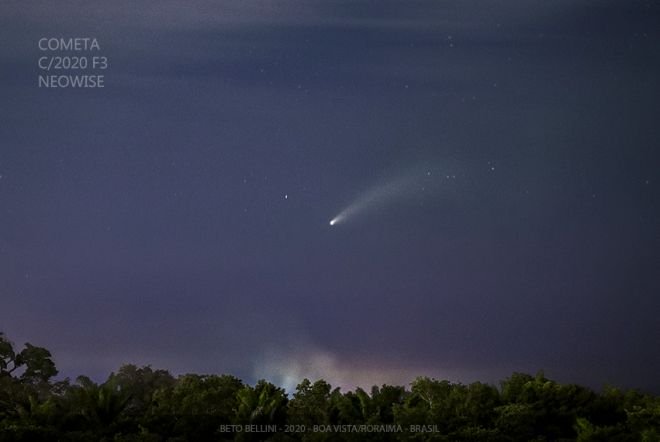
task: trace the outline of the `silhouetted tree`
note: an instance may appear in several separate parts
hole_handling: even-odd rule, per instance
[[[500,383],[500,388],[477,382],[467,385],[421,377],[412,382],[409,388],[385,385],[343,393],[326,382],[303,380],[289,398],[283,389],[263,380],[251,386],[232,376],[186,374],[175,378],[166,371],[126,364],[100,385],[82,375],[72,385],[68,380],[51,382],[57,371],[48,350],[27,343],[19,353],[4,335],[0,333],[0,441],[72,441],[155,442],[232,440],[237,441],[309,442],[330,441],[461,441],[506,442],[535,440],[618,441],[660,442],[660,398],[632,390],[624,391],[607,386],[600,394],[579,385],[559,383],[549,379],[541,372],[534,376],[516,372]],[[403,431],[394,433],[370,433],[333,431],[313,432],[313,426],[399,425]],[[227,431],[230,425],[259,426],[260,433]],[[286,434],[281,431],[287,424],[308,430]]]

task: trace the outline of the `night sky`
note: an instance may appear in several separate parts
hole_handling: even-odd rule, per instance
[[[340,387],[409,382],[420,374],[455,381],[497,381],[514,371],[537,372],[564,382],[660,389],[660,3],[655,1],[517,0],[351,1],[86,1],[40,1],[0,3],[0,329],[19,346],[27,341],[50,349],[62,376],[88,375],[100,381],[123,363],[148,364],[177,373],[231,373],[249,382],[263,377],[289,388],[304,377],[323,378]],[[101,51],[63,54],[108,57],[104,89],[39,88],[37,59],[55,54],[38,50],[40,38],[96,37]]]

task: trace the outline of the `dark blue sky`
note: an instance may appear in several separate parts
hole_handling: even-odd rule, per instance
[[[340,386],[409,381],[419,374],[464,381],[494,381],[516,371],[538,371],[561,381],[656,388],[660,369],[660,175],[660,104],[660,7],[656,1],[518,1],[509,0],[200,2],[5,2],[0,9],[0,329],[18,343],[27,341],[50,348],[63,375],[90,374],[100,380],[123,363],[150,364],[177,372],[230,372],[251,381],[261,376],[288,385],[305,376],[323,377]],[[43,89],[37,83],[38,40],[44,37],[96,37],[109,62],[104,89]],[[327,222],[356,200],[362,210],[332,228]]]

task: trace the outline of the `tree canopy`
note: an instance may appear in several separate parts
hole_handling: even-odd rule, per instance
[[[384,385],[344,392],[323,380],[303,380],[291,394],[264,379],[250,386],[234,376],[186,374],[176,377],[164,370],[125,364],[100,384],[83,375],[74,380],[52,381],[57,372],[50,351],[27,343],[20,351],[0,332],[0,441],[188,441],[234,440],[239,441],[557,441],[660,441],[660,398],[634,390],[625,391],[609,386],[598,392],[578,385],[557,383],[539,372],[536,376],[516,372],[496,386],[477,382],[467,385],[420,376],[408,386]]]

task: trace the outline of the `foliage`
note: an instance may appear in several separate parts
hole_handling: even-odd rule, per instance
[[[388,385],[344,392],[322,380],[303,380],[291,395],[264,379],[251,386],[232,376],[188,374],[176,377],[164,370],[125,364],[100,385],[82,375],[75,382],[51,380],[58,373],[49,350],[26,343],[21,352],[0,332],[0,441],[207,441],[226,440],[249,441],[458,441],[631,441],[660,442],[660,398],[633,390],[624,391],[608,386],[598,393],[579,385],[562,384],[546,378],[542,372],[535,375],[514,373],[497,387],[479,382],[466,385],[423,377],[415,379],[408,388]]]

